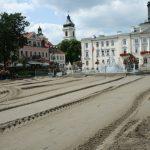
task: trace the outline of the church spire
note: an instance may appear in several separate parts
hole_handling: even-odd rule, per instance
[[[62,26],[66,27],[70,26],[71,27],[75,27],[75,25],[72,21],[70,15],[68,13],[67,18],[65,24]]]
[[[68,13],[65,24],[63,25],[64,39],[70,39],[68,40],[72,39],[76,39],[75,34],[75,25],[72,21],[70,16]]]

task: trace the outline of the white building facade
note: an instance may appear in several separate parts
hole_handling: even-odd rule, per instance
[[[119,68],[123,70],[128,69],[139,69],[145,66],[150,66],[150,12],[149,14],[148,21],[139,25],[138,27],[134,27],[133,31],[130,33],[119,33],[115,35],[111,36],[107,36],[101,35],[99,37],[89,38],[85,38],[81,40],[82,52],[82,58],[81,56],[82,64],[82,70],[99,70],[104,67],[112,66],[116,65]],[[148,4],[148,10],[150,10],[150,1]]]

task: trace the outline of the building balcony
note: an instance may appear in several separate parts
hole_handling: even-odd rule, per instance
[[[143,56],[149,56],[150,55],[150,51],[142,51],[139,53]]]
[[[120,56],[124,59],[126,59],[130,57],[130,53],[129,53],[123,52],[125,53],[121,53]]]

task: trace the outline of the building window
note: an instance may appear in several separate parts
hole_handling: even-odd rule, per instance
[[[96,42],[96,47],[99,47],[99,42]]]
[[[40,47],[40,42],[37,42],[38,47]]]
[[[135,44],[138,44],[139,43],[138,39],[135,39]]]
[[[102,56],[105,56],[104,51],[103,49],[102,52]]]
[[[31,45],[31,41],[28,41],[28,45]]]
[[[138,53],[138,47],[135,48],[135,53]]]
[[[47,52],[45,53],[46,55],[47,58]]]
[[[36,42],[34,40],[33,45],[35,48],[36,46]]]
[[[54,54],[53,57],[53,61],[56,60],[56,56]]]
[[[114,41],[112,39],[111,44],[111,46],[114,46]]]
[[[147,43],[147,38],[142,38],[142,42],[145,43]]]
[[[110,59],[107,59],[107,63],[109,66],[110,62]]]
[[[88,60],[87,62],[86,60],[86,66],[90,65],[89,64]]]
[[[23,51],[21,51],[21,56],[23,56]]]
[[[73,37],[75,37],[75,32],[73,30]]]
[[[85,43],[85,48],[88,48],[88,43]]]
[[[66,38],[68,35],[68,31],[66,31],[65,34]]]
[[[44,52],[42,52],[42,57],[44,57]]]
[[[123,45],[126,45],[127,43],[126,39],[123,39]]]
[[[50,56],[51,60],[53,60],[53,55]]]
[[[106,46],[109,46],[109,41],[106,41]]]
[[[90,57],[89,56],[89,54],[87,50],[86,52],[86,58]]]
[[[144,58],[144,64],[147,64],[147,58]]]
[[[109,55],[109,50],[105,51],[108,53],[106,53],[108,57]]]
[[[104,47],[104,41],[101,41],[101,47]]]
[[[99,54],[100,50],[98,48],[96,52],[96,57],[99,57]]]
[[[147,51],[147,46],[142,46],[142,51]]]
[[[36,56],[36,52],[34,52],[35,57]]]
[[[39,53],[39,57],[41,55],[40,51]]]
[[[62,56],[62,60],[65,60],[65,56]]]
[[[112,49],[112,56],[115,56],[115,51],[116,50]]]
[[[105,60],[102,60],[102,63],[105,64]]]
[[[57,54],[57,60],[59,60],[59,56]]]

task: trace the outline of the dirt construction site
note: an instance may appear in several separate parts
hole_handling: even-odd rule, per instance
[[[129,76],[119,75],[109,76],[111,77],[92,75],[94,76],[72,77],[66,77],[54,78],[42,77],[12,81],[10,80],[0,81],[0,150],[150,150],[150,75],[133,75]]]

